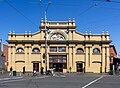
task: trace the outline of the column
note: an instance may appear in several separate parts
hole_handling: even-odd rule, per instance
[[[24,55],[25,59],[25,66],[26,64],[25,68],[26,72],[28,70],[27,67],[28,69],[27,63],[28,65],[28,61],[27,58],[28,60],[27,55],[28,50],[27,52],[27,46],[24,47],[25,57]]]
[[[66,59],[67,67],[66,72],[69,71],[69,49],[67,43],[66,46]]]
[[[28,65],[27,63],[28,66],[26,67],[31,68],[27,70],[33,71],[33,64],[30,59],[32,58],[32,53],[31,55],[32,51],[32,46],[29,46],[29,52],[28,50],[29,54],[29,55],[27,59],[28,61]]]
[[[85,61],[86,72],[90,71],[89,70],[89,62],[88,58],[89,60],[88,53],[88,47],[86,45],[85,50],[85,59],[86,63]]]
[[[17,59],[15,54],[16,52],[16,47],[14,45],[12,51],[13,51],[12,60],[12,64],[13,70],[16,70],[16,66],[15,61]]]
[[[90,46],[89,49],[89,59],[90,69],[92,65],[92,59],[91,61],[92,55],[92,46]],[[93,68],[93,70],[94,70],[94,69]]]
[[[73,36],[72,40],[75,40],[75,31],[73,31]]]
[[[102,72],[105,72],[105,47],[102,46]]]
[[[73,70],[71,71],[76,72],[76,49],[74,45],[73,50]]]
[[[71,32],[73,31],[69,31],[69,40],[72,40],[72,33]]]
[[[107,60],[106,65],[106,72],[109,72],[110,68],[110,57],[109,50],[109,46],[107,46],[106,49],[106,62]]]
[[[73,60],[72,55],[72,49],[69,45],[69,54],[67,59],[69,60],[67,62],[68,64],[67,63],[68,71],[70,66],[72,69],[72,58]]]

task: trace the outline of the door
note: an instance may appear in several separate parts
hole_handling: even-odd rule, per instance
[[[54,69],[55,67],[55,71],[58,72],[63,72],[63,67],[62,63],[54,63],[53,66]]]
[[[51,69],[54,68],[56,72],[63,72],[63,69],[67,69],[67,59],[66,55],[50,55],[49,58],[49,66]]]
[[[83,63],[77,63],[77,72],[83,72]]]
[[[33,63],[33,71],[39,72],[39,63]]]

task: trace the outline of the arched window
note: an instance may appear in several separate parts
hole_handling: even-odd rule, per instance
[[[77,53],[84,53],[84,50],[82,48],[78,48],[77,51]]]
[[[94,48],[93,51],[93,53],[100,53],[100,50],[98,48]]]
[[[35,53],[36,53],[40,52],[39,48],[35,48],[31,51]]]
[[[15,51],[19,53],[20,53],[24,52],[23,48],[19,48]]]

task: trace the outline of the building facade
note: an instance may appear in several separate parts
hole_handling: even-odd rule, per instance
[[[110,57],[113,58],[111,57],[117,58],[118,56],[116,49],[114,45],[110,45]]]
[[[3,54],[5,57],[5,71],[7,71],[8,63],[8,45],[3,44]]]
[[[40,31],[35,33],[16,34],[11,32],[8,35],[8,40],[7,40],[9,48],[8,46],[8,50],[9,52],[8,55],[8,71],[10,68],[11,67],[18,72],[22,71],[24,66],[26,71],[31,72],[35,70],[38,72],[40,72],[40,68],[43,67],[45,71],[49,69],[53,69],[53,68],[58,72],[69,72],[71,69],[71,72],[93,72],[97,73],[104,72],[108,72],[110,67],[109,64],[110,64],[109,51],[109,45],[111,41],[109,38],[110,36],[108,32],[100,34],[95,34],[89,33],[83,34],[76,31],[76,23],[74,19],[73,20],[63,21],[47,21],[46,25],[47,27],[47,36],[45,36],[45,23],[42,19],[41,22],[40,27]],[[47,58],[45,61],[45,37],[47,38]]]

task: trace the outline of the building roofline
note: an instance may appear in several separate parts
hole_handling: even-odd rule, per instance
[[[117,51],[114,45],[110,45],[111,48],[112,46],[114,50],[117,55]]]

